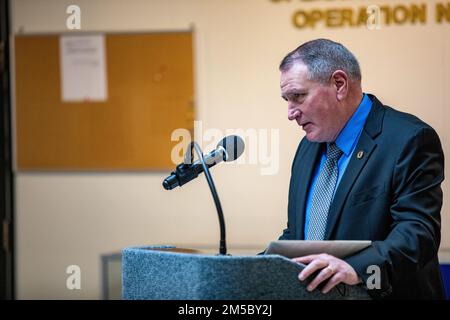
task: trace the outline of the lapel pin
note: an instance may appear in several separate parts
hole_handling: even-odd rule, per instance
[[[364,153],[362,150],[357,153],[357,158],[359,159],[363,158],[364,154]]]

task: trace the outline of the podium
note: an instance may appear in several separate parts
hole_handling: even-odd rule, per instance
[[[351,286],[340,284],[328,293],[324,295],[317,289],[312,292],[306,290],[307,283],[298,280],[298,274],[305,266],[279,255],[238,256],[197,254],[193,251],[187,250],[183,251],[171,246],[128,247],[122,251],[122,293],[123,299],[130,300],[325,300],[348,299],[371,299],[362,286]]]

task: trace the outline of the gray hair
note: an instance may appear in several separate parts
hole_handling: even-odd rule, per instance
[[[359,64],[355,56],[346,48],[342,44],[326,39],[316,39],[303,44],[285,56],[280,64],[279,69],[283,72],[287,71],[297,62],[301,62],[305,64],[309,72],[308,79],[314,81],[324,83],[328,83],[332,74],[337,70],[342,70],[349,76],[350,80],[361,82],[361,73]]]

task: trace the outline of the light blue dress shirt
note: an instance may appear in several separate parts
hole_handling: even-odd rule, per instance
[[[339,134],[335,142],[338,147],[343,151],[343,153],[338,162],[338,180],[334,191],[333,196],[340,181],[347,167],[359,139],[368,115],[372,106],[372,102],[366,93],[364,95],[362,101],[352,116]],[[326,160],[326,150],[324,150],[321,157],[320,163],[314,170],[307,199],[304,230],[305,239],[307,239],[307,233],[310,217],[311,202],[313,193],[319,173]]]

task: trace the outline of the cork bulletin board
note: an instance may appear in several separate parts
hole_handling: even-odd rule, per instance
[[[101,102],[64,102],[61,97],[61,84],[59,35],[17,35],[14,42],[15,78],[15,145],[17,170],[62,170],[66,171],[87,170],[165,170],[174,168],[170,158],[172,148],[177,142],[171,141],[171,133],[178,128],[193,129],[194,111],[194,89],[192,32],[172,32],[167,33],[105,34],[105,48],[108,98]]]

